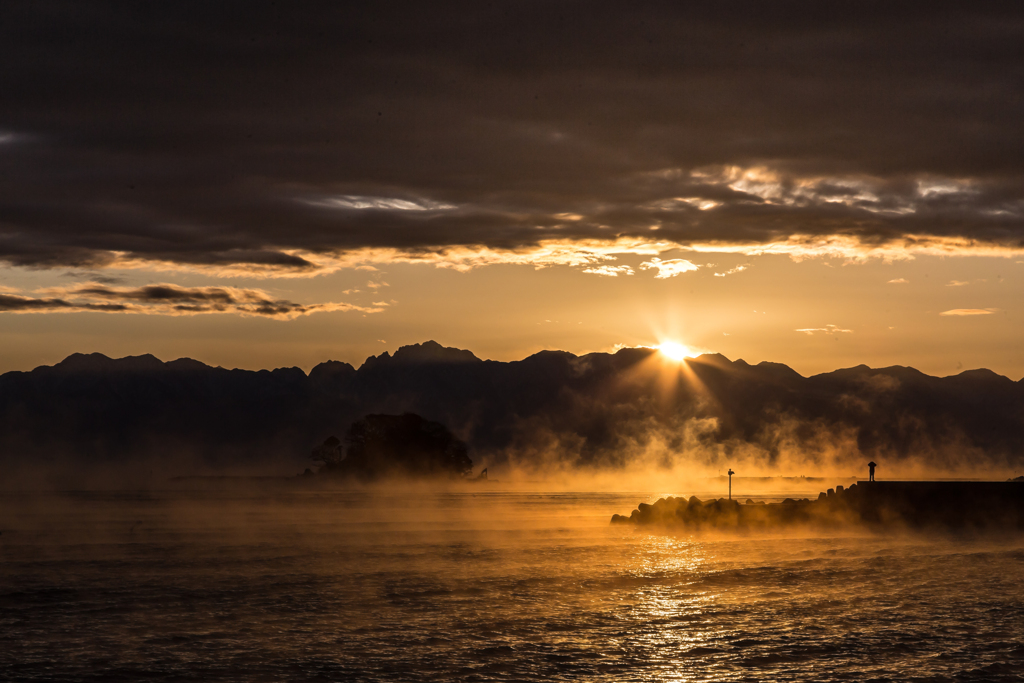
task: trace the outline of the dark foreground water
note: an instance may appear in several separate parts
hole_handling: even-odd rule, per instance
[[[517,493],[490,490],[393,495],[295,490],[48,495],[3,494],[0,507],[0,681],[291,681],[434,680],[795,681],[818,680],[1018,681],[1024,679],[1024,546],[1019,539],[841,538],[696,538],[653,534],[607,523],[611,513],[627,513],[648,495]]]

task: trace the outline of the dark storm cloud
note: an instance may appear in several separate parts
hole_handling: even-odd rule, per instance
[[[343,303],[300,304],[290,301],[271,298],[264,290],[229,287],[181,287],[169,284],[157,284],[134,288],[118,288],[96,282],[64,288],[55,288],[46,292],[46,297],[38,298],[13,292],[0,292],[0,313],[77,312],[94,311],[118,313],[156,313],[166,315],[191,315],[201,313],[236,313],[244,315],[289,319],[317,312],[338,311],[380,312],[386,304],[375,304],[372,308]]]
[[[1024,9],[997,6],[800,3],[716,3],[682,9],[677,3],[607,6],[584,3],[341,4],[187,3],[157,6],[11,1],[0,14],[0,259],[21,266],[98,268],[141,263],[254,272],[318,273],[320,256],[370,248],[427,254],[440,248],[528,249],[540,242],[652,238],[674,243],[767,244],[789,239],[840,236],[870,247],[918,234],[953,252],[981,244],[998,250],[1024,247]]]

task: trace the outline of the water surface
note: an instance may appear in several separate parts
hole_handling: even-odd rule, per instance
[[[378,493],[290,489],[3,495],[0,516],[0,681],[190,681],[501,681],[562,680],[657,681],[952,680],[1018,681],[1024,677],[1024,547],[1017,538],[849,537],[689,537],[608,525],[608,518],[658,496],[648,493],[603,494],[502,491],[495,488],[439,493]]]

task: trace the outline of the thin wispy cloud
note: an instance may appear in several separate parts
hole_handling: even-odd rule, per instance
[[[893,279],[888,281],[888,284],[909,284],[909,281],[903,278],[896,278],[898,279]]]
[[[749,268],[749,264],[743,264],[745,265],[740,265],[721,273],[716,272],[714,275],[716,277],[725,277],[729,275],[741,272]]]
[[[813,335],[819,333],[827,334],[842,333],[853,333],[853,330],[840,328],[832,324],[828,324],[823,327],[817,328],[806,328],[796,329],[795,331],[809,335]]]
[[[304,199],[299,201],[307,205],[333,209],[373,209],[403,211],[445,211],[458,208],[454,205],[425,199],[407,199],[387,197],[344,195],[336,197],[329,197],[318,199]]]
[[[621,265],[619,266],[597,266],[586,268],[581,272],[611,277],[616,277],[620,275],[633,275],[634,273],[633,269],[628,266]]]
[[[980,309],[970,308],[968,309],[952,309],[939,313],[940,316],[969,316],[990,315],[1000,310],[996,308],[990,308]]]
[[[655,277],[657,279],[665,279],[674,277],[684,273],[696,271],[701,267],[685,259],[673,259],[663,260],[657,257],[644,262],[639,265],[640,269],[644,270],[653,269],[657,271]]]
[[[6,294],[0,294],[0,313],[31,313],[54,312],[83,312],[87,311],[100,312],[129,312],[129,307],[122,304],[94,303],[85,301],[73,302],[57,298],[37,298]]]
[[[290,319],[318,312],[351,311],[374,313],[384,310],[379,303],[369,307],[337,302],[304,304],[273,297],[263,290],[228,287],[182,287],[171,284],[157,284],[134,288],[111,287],[100,283],[87,283],[70,287],[51,288],[38,292],[43,296],[9,293],[0,294],[0,313],[93,312],[149,314],[175,316],[217,313],[231,313],[247,316],[281,319]]]

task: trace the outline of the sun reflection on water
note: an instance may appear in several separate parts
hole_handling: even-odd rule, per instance
[[[712,571],[717,560],[708,543],[682,537],[651,535],[639,541],[634,563],[628,571],[640,582],[635,592],[631,620],[645,626],[633,636],[632,646],[659,655],[659,666],[653,668],[643,680],[694,680],[698,677],[696,669],[706,665],[707,659],[721,653],[718,645],[725,635],[721,624],[712,617],[727,598],[721,591],[708,591],[701,581]]]

